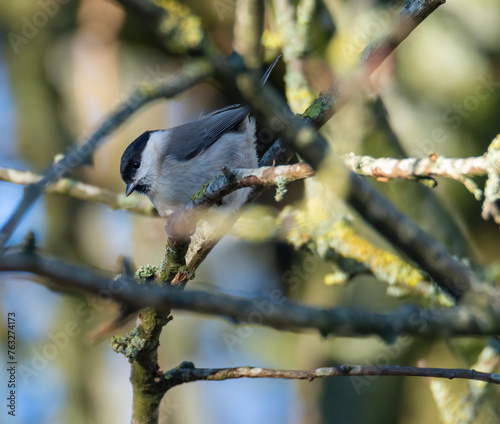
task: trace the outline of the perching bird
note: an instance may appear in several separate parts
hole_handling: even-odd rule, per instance
[[[254,168],[258,166],[256,147],[255,120],[249,116],[250,112],[249,106],[238,104],[223,108],[202,117],[196,121],[165,130],[146,131],[131,143],[122,155],[120,167],[121,176],[126,184],[126,197],[134,191],[147,195],[162,217],[167,215],[176,209],[189,203],[194,194],[221,172],[221,167],[226,165],[229,169],[242,168]],[[223,206],[231,210],[239,209],[248,198],[251,188],[243,188],[223,197]],[[278,56],[270,66],[262,78],[261,83],[265,83],[280,56]]]

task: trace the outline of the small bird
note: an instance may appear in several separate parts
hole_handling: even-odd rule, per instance
[[[179,207],[187,205],[195,193],[221,173],[221,167],[226,165],[229,169],[242,168],[254,168],[259,165],[256,150],[256,128],[254,119],[249,116],[250,110],[247,105],[235,104],[218,110],[202,117],[196,121],[165,130],[146,131],[132,142],[122,155],[120,167],[121,176],[126,184],[126,197],[135,191],[147,195],[161,216],[167,216]],[[252,188],[243,188],[225,196],[222,201],[222,205],[229,210],[237,210],[244,204]],[[264,85],[280,56],[278,56],[267,70],[260,83]]]

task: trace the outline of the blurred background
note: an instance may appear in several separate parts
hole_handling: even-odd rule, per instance
[[[112,0],[21,0],[0,2],[0,167],[40,172],[54,160],[55,155],[88,136],[138,83],[160,81],[179,70],[185,59],[166,56],[138,18],[127,14]],[[500,3],[494,0],[456,0],[443,5],[419,26],[373,77],[370,94],[354,99],[324,127],[323,131],[338,155],[352,151],[376,156],[423,157],[432,151],[450,157],[481,156],[499,130],[500,82]],[[32,282],[33,276],[1,274],[0,295],[1,317],[14,310],[17,316],[18,392],[18,417],[9,421],[23,423],[129,423],[132,397],[127,359],[111,351],[107,341],[92,345],[85,342],[85,335],[117,311],[103,300],[62,296]],[[162,423],[319,423],[336,422],[405,423],[438,422],[439,414],[425,378],[370,377],[313,381],[248,380],[190,383],[171,390],[162,402]],[[173,322],[163,331],[159,362],[164,371],[187,359],[200,367],[252,366],[305,369],[348,363],[366,365],[414,365],[422,357],[430,367],[471,367],[487,339],[427,342],[402,338],[390,346],[377,338],[352,339],[335,337],[323,339],[317,334],[282,332],[251,326],[236,327],[225,321],[175,311]],[[387,297],[385,285],[368,276],[357,277],[346,286],[326,286],[323,279],[332,267],[292,249],[280,241],[248,242],[230,235],[208,256],[190,287],[250,297],[277,289],[291,298],[316,305],[351,305],[377,310],[393,309],[405,301]],[[60,259],[97,268],[118,271],[117,257],[130,256],[135,265],[158,264],[164,255],[165,236],[163,219],[140,216],[49,194],[38,201],[17,230],[10,244],[21,243],[29,229],[33,230],[41,249]],[[498,227],[480,219],[480,203],[458,182],[441,180],[434,190],[408,182],[376,183],[397,205],[448,246],[451,252],[498,275],[496,263],[500,249]],[[305,71],[314,95],[351,70],[364,47],[387,29],[404,2],[325,0],[316,4]],[[126,146],[145,130],[167,128],[196,119],[202,114],[230,103],[215,84],[201,84],[172,101],[159,101],[138,111],[97,152],[93,166],[82,167],[72,177],[120,193],[126,189],[119,175],[119,160]],[[207,32],[225,54],[232,51],[235,1],[211,0],[207,2],[185,1],[202,18]],[[0,225],[10,216],[22,195],[22,187],[0,181]],[[275,57],[280,45],[272,1],[266,2],[267,61]],[[275,211],[300,199],[304,186],[295,184],[280,205],[275,203],[271,192],[260,198],[258,208]],[[493,386],[476,422],[499,422],[498,389]],[[283,91],[284,66],[280,62],[270,82]],[[457,381],[448,384],[457,395],[464,394],[465,383]],[[0,357],[6,357],[6,331],[2,331]],[[2,400],[7,397],[6,384],[0,384]]]

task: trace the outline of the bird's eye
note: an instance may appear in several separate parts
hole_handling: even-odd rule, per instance
[[[135,161],[133,164],[133,166],[136,170],[137,169],[140,167],[140,163],[139,161]]]

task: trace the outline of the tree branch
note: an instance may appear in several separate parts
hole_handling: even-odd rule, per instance
[[[232,171],[222,166],[222,172],[209,184],[193,196],[193,200],[187,205],[178,209],[169,217],[166,227],[170,245],[189,240],[190,236],[194,233],[197,224],[206,211],[207,207],[220,203],[225,196],[241,188],[250,187],[256,188],[277,187],[277,196],[282,197],[286,191],[286,185],[294,181],[304,179],[314,175],[314,171],[305,161],[292,165],[271,166],[252,169],[236,169]]]
[[[332,284],[348,281],[352,276],[364,272],[371,272],[378,280],[387,284],[387,294],[398,297],[411,296],[418,299],[419,304],[429,306],[451,306],[456,303],[451,296],[444,292],[423,273],[419,270],[405,262],[393,253],[376,247],[366,239],[358,235],[346,219],[339,219],[324,230],[311,232],[310,223],[313,219],[308,208],[302,209],[288,207],[279,214],[279,233],[284,235],[289,243],[297,249],[302,249],[310,252],[316,257],[322,260],[332,262],[338,271],[333,274],[325,276],[325,284]]]
[[[276,17],[276,22],[279,32],[283,54],[283,58],[286,65],[285,80],[286,97],[292,110],[297,113],[305,110],[314,99],[305,76],[305,57],[309,47],[309,37],[310,27],[316,5],[316,0],[301,0],[295,9],[291,0],[274,0],[274,4]]]
[[[207,60],[198,59],[187,64],[177,77],[166,82],[143,84],[136,88],[126,101],[118,106],[104,121],[96,131],[82,144],[68,151],[61,160],[49,166],[41,180],[26,187],[20,204],[0,231],[0,252],[5,246],[16,227],[24,215],[34,202],[50,184],[67,175],[79,166],[90,163],[94,152],[102,143],[108,135],[116,129],[126,120],[141,107],[155,100],[162,98],[171,98],[207,78],[211,76],[213,68]]]
[[[133,278],[124,275],[112,280],[106,275],[44,258],[32,253],[7,254],[0,258],[0,271],[21,271],[30,272],[50,279],[58,290],[78,290],[98,296],[105,296],[117,302],[130,306],[131,311],[146,307],[154,308],[160,315],[168,313],[172,308],[231,318],[240,324],[250,325],[257,324],[282,329],[315,329],[325,336],[332,334],[346,336],[377,334],[392,343],[399,334],[406,334],[429,338],[440,337],[493,335],[500,332],[500,293],[492,287],[486,303],[478,306],[456,307],[440,310],[432,310],[422,309],[407,305],[392,313],[378,313],[349,307],[327,308],[318,308],[287,301],[281,292],[271,298],[261,297],[245,299],[225,295],[195,291],[183,291],[171,286],[158,287],[150,285],[144,286],[138,285]]]
[[[359,91],[359,87],[365,86],[367,78],[375,71],[410,34],[419,24],[441,5],[444,4],[445,0],[406,0],[403,8],[385,35],[365,48],[360,57],[360,63],[357,70],[351,79],[345,83],[336,81],[315,100],[302,116],[312,122],[318,128],[322,126],[351,98],[352,94]]]
[[[183,362],[177,367],[164,373],[164,379],[165,391],[178,385],[196,381],[220,381],[243,378],[270,378],[304,380],[312,381],[318,378],[369,376],[409,376],[454,379],[461,379],[481,381],[500,385],[500,374],[480,372],[473,369],[426,368],[406,366],[377,366],[343,365],[332,367],[319,368],[311,370],[285,370],[251,367],[217,368],[195,368],[192,362]]]
[[[368,156],[358,156],[351,153],[343,156],[345,165],[357,174],[360,175],[370,176],[380,181],[386,182],[390,179],[413,179],[439,177],[449,178],[464,183],[465,177],[474,176],[487,175],[487,160],[485,156],[465,158],[447,158],[433,153],[425,158],[407,158],[403,159],[387,158],[375,158]],[[477,189],[472,191],[474,195],[482,197],[482,191],[476,188]],[[468,189],[472,189],[469,185]]]
[[[364,175],[373,177],[380,181],[386,182],[390,179],[415,179],[439,177],[451,178],[460,182],[480,201],[483,197],[483,192],[470,177],[477,176],[487,176],[484,192],[484,200],[482,210],[482,218],[486,220],[492,217],[496,223],[500,224],[500,139],[498,135],[491,143],[486,153],[479,157],[461,158],[446,158],[433,153],[426,158],[408,158],[404,159],[384,158],[374,158],[367,156],[357,156],[352,153],[343,156],[344,161],[347,167],[359,175]]]
[[[233,49],[243,57],[246,66],[250,69],[255,69],[260,68],[262,61],[262,48],[261,41],[264,24],[264,0],[236,0]]]
[[[360,215],[365,219],[381,234],[414,261],[436,281],[440,286],[455,298],[459,298],[477,281],[472,272],[467,269],[447,251],[446,247],[420,229],[415,223],[400,212],[380,194],[354,173],[350,177],[351,189],[348,195],[347,200]]]
[[[101,188],[83,183],[70,179],[61,179],[47,187],[46,192],[72,197],[81,200],[105,204],[114,210],[126,210],[135,213],[152,216],[159,216],[156,208],[145,197],[134,194],[128,197],[122,194],[117,194]],[[43,177],[29,171],[23,171],[0,167],[0,181],[23,185],[37,184]]]

